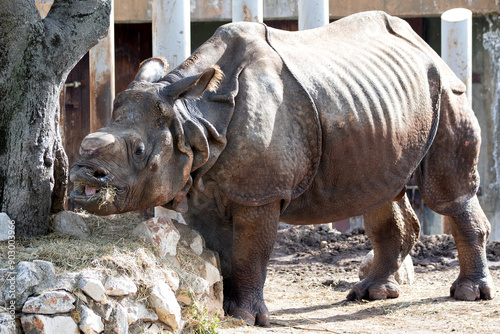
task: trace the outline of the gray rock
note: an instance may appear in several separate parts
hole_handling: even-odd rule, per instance
[[[408,255],[405,259],[396,273],[395,276],[396,281],[400,284],[413,284],[415,279],[413,263],[411,258],[412,257]],[[374,253],[372,249],[363,259],[358,272],[358,275],[361,281],[362,280],[367,277],[373,264]]]
[[[40,273],[44,279],[45,280],[54,280],[56,276],[56,272],[54,267],[52,263],[48,261],[40,260],[34,260],[33,263],[37,265],[40,270]]]
[[[48,261],[36,260],[32,262],[38,266],[41,279],[40,283],[34,288],[34,294],[40,294],[43,292],[50,290],[63,290],[71,292],[77,287],[79,273],[64,273],[60,275],[56,275],[55,269],[52,263]]]
[[[108,333],[109,332],[117,334],[128,334],[129,330],[129,326],[127,312],[125,308],[121,305],[117,304],[112,315],[110,322],[111,326],[111,330],[106,329]]]
[[[15,301],[16,310],[20,310],[28,297],[34,294],[36,286],[39,285],[43,278],[42,273],[38,265],[32,262],[22,261],[18,263],[15,269],[16,274],[15,283],[15,297],[16,303]],[[6,296],[6,301],[9,301],[11,299]]]
[[[174,222],[174,225],[179,232],[181,237],[182,242],[184,242],[186,246],[189,246],[192,251],[197,255],[201,255],[205,246],[205,242],[202,236],[196,231],[192,229],[187,225]]]
[[[178,275],[175,271],[168,269],[164,269],[163,271],[167,283],[172,289],[175,293],[179,288],[180,280]]]
[[[7,307],[7,303],[6,299],[9,299],[9,294],[14,296],[16,284],[15,279],[16,273],[3,267],[0,271],[0,307],[3,306]],[[16,298],[11,298],[14,299]]]
[[[183,267],[182,266],[178,258],[175,256],[174,256],[167,255],[162,258],[173,268],[175,268],[175,270],[179,270]]]
[[[78,282],[80,277],[80,273],[73,272],[75,273],[63,273],[52,278],[44,276],[42,281],[35,289],[36,294],[39,294],[45,291],[50,290],[64,290],[68,292],[74,291],[78,286]]]
[[[5,241],[9,239],[9,237],[13,238],[15,234],[14,223],[9,217],[6,213],[2,212],[0,214],[0,241]]]
[[[109,276],[104,285],[106,294],[112,296],[124,296],[137,293],[137,288],[135,284],[131,278],[124,276]]]
[[[126,299],[122,301],[122,305],[126,308],[128,324],[131,325],[139,321],[144,322],[144,321],[153,322],[159,319],[157,314],[150,310],[146,308],[145,304],[134,300]]]
[[[78,290],[76,291],[74,291],[74,295],[80,302],[84,304],[88,304],[89,303],[89,299],[88,298],[82,291]]]
[[[55,270],[52,263],[47,261],[36,260],[32,262],[22,261],[12,270],[4,269],[0,270],[0,286],[4,287],[2,291],[0,291],[0,305],[7,305],[10,301],[15,299],[15,305],[17,310],[21,310],[22,306],[29,296],[39,294],[41,291],[50,289],[56,286]]]
[[[223,305],[223,281],[216,283],[211,287],[211,295],[209,296],[212,300],[213,309],[215,309],[219,310],[219,314],[224,314]]]
[[[318,230],[327,232],[333,228],[333,227],[332,223],[327,223],[325,224],[319,224],[314,226],[318,229]]]
[[[165,217],[155,217],[139,224],[132,232],[132,234],[144,238],[158,247],[161,256],[175,256],[177,253],[177,244],[180,239],[180,234],[169,218]]]
[[[88,278],[82,277],[79,281],[78,285],[81,290],[95,301],[103,303],[107,301],[104,285],[99,280],[92,278]]]
[[[102,318],[105,324],[111,321],[111,318],[115,309],[116,303],[113,303],[109,300],[104,304],[97,302],[89,298],[89,302],[87,305],[92,311]]]
[[[51,262],[39,260],[34,260],[33,262],[21,261],[13,271],[15,274],[15,290],[12,294],[16,296],[16,307],[19,311],[27,298],[33,295],[36,295],[48,290],[61,290],[72,291],[76,286],[78,273],[69,273],[56,276],[55,268]],[[7,276],[0,280],[13,279],[13,277],[9,278],[10,272],[5,272],[3,270],[1,276]],[[7,297],[7,291],[3,290],[3,296]],[[8,289],[10,286],[7,281],[7,286],[3,289]],[[7,302],[9,298],[5,298],[3,302]],[[2,302],[2,297],[0,297],[0,302]]]
[[[280,230],[288,228],[290,225],[287,224],[283,222],[279,222],[278,226],[278,230]]]
[[[86,334],[93,334],[100,333],[104,331],[104,325],[101,318],[95,313],[90,309],[84,305],[81,305],[81,319],[79,327],[82,332]]]
[[[177,301],[174,293],[170,287],[166,283],[160,282],[153,287],[149,298],[151,305],[155,311],[161,321],[170,326],[173,330],[177,330],[181,325],[181,309]]]
[[[23,307],[22,312],[26,313],[49,314],[67,313],[75,308],[74,304],[75,300],[71,295],[66,292],[62,291],[49,291],[42,294],[38,296],[28,298]]]
[[[181,288],[180,286],[181,291],[186,291],[190,289],[191,291],[197,295],[204,295],[202,294],[208,295],[210,290],[210,286],[209,282],[205,279],[199,276],[194,275],[186,272],[186,273],[182,274],[185,279],[183,283],[182,281]]]
[[[154,212],[155,210],[155,217],[166,217],[172,220],[174,220],[182,224],[186,225],[186,223],[182,215],[178,212],[160,207],[155,207]]]
[[[53,225],[53,230],[62,234],[70,235],[82,239],[86,239],[92,234],[89,227],[82,216],[70,211],[62,211],[53,216],[54,227]]]
[[[195,236],[194,236],[189,245],[190,245],[190,247],[197,255],[201,255],[205,246],[204,240],[198,232],[196,232]]]
[[[179,292],[176,298],[177,298],[177,300],[180,304],[188,306],[192,304],[193,303],[193,299],[191,294],[190,294],[188,290],[184,290]]]
[[[211,264],[217,268],[220,268],[220,262],[218,253],[212,251],[206,248],[205,248],[201,256],[202,259],[207,262]]]
[[[415,275],[413,263],[411,256],[408,255],[404,260],[401,266],[396,274],[396,280],[397,280],[399,284],[406,284],[410,285],[414,283],[415,281]]]
[[[21,322],[23,330],[25,334],[78,334],[79,332],[78,327],[74,320],[69,316],[59,316],[51,317],[43,315],[29,315],[21,317]]]
[[[205,279],[208,283],[210,287],[211,286],[216,283],[221,281],[222,279],[218,268],[217,268],[208,262],[205,262],[204,266],[200,272],[201,278]]]
[[[139,322],[135,324],[134,324],[129,327],[129,333],[127,334],[150,334],[167,333],[171,333],[171,331],[167,326],[160,322],[150,323],[152,322],[141,323],[143,322]],[[175,332],[177,333],[181,333],[182,331],[180,330]]]
[[[0,312],[0,333],[5,334],[17,334],[18,332],[17,328],[16,323],[13,316],[8,313],[4,312]]]

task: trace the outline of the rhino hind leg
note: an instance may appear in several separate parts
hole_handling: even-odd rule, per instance
[[[404,260],[411,250],[418,238],[420,230],[420,226],[417,218],[405,194],[402,199],[395,201],[389,201],[377,209],[365,215],[364,214],[365,230],[374,250],[374,255],[373,264],[367,277],[362,281],[356,284],[348,294],[347,299],[352,300],[368,299],[373,300],[392,298],[397,298],[399,295],[399,286],[395,279],[395,274]]]
[[[480,130],[473,112],[469,106],[464,95],[449,91],[444,93],[441,102],[441,116],[436,136],[427,154],[424,158],[417,172],[417,179],[420,192],[424,201],[430,209],[444,216],[450,225],[457,249],[459,258],[460,272],[459,276],[452,286],[450,292],[451,296],[461,300],[489,299],[493,298],[494,286],[488,269],[486,255],[486,244],[490,231],[490,224],[483,211],[476,195],[479,184],[479,178],[477,170],[480,142]]]
[[[490,224],[479,203],[477,196],[475,195],[467,200],[464,210],[459,213],[454,212],[452,213],[435,209],[432,201],[423,199],[429,207],[438,213],[444,215],[444,219],[448,222],[457,247],[460,269],[459,277],[455,281],[450,289],[450,296],[456,299],[471,301],[481,299],[488,300],[494,298],[494,284],[488,269],[486,254],[486,245],[490,230]]]
[[[471,301],[481,299],[492,299],[494,296],[494,287],[493,282],[488,270],[485,248],[490,229],[489,223],[484,213],[479,204],[477,197],[475,195],[470,201],[466,210],[462,213],[458,215],[445,217],[450,224],[451,229],[457,248],[459,254],[460,272],[459,276],[452,285],[450,289],[450,295],[456,299]]]

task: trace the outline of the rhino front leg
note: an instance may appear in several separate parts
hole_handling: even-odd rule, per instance
[[[382,206],[368,214],[364,215],[364,220],[366,232],[374,250],[374,258],[370,273],[364,280],[356,284],[348,294],[347,299],[351,300],[368,299],[372,300],[392,298],[397,298],[399,295],[399,285],[396,281],[394,276],[402,262],[409,253],[419,237],[420,227],[417,217],[410,204],[406,195],[400,200],[387,202]]]
[[[280,205],[278,201],[261,207],[252,207],[237,205],[233,208],[233,241],[231,265],[231,276],[224,279],[224,308],[226,313],[231,316],[242,319],[251,325],[269,326],[269,313],[264,302],[263,291],[268,263],[276,238],[280,212]]]

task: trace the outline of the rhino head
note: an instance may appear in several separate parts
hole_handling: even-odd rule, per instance
[[[185,197],[192,183],[191,173],[207,161],[209,153],[208,144],[202,129],[191,121],[183,99],[198,99],[207,90],[215,91],[222,79],[222,72],[216,67],[210,67],[200,74],[186,77],[171,83],[164,78],[168,66],[161,58],[151,58],[142,63],[137,75],[124,92],[118,94],[114,102],[112,116],[105,127],[85,137],[81,144],[79,157],[72,166],[70,179],[74,184],[74,188],[70,196],[74,202],[90,212],[100,215],[105,215],[143,209],[160,205],[166,205],[181,212],[187,210]]]

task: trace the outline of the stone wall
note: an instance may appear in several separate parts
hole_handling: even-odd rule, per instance
[[[154,272],[154,280],[147,279],[145,275],[127,269],[131,264],[120,266],[118,257],[107,262],[99,258],[92,261],[97,265],[76,272],[62,271],[47,260],[20,261],[12,271],[8,268],[0,269],[0,334],[17,334],[122,333],[164,333],[183,330],[194,308],[199,311],[207,308],[211,317],[222,315],[222,280],[218,267],[218,255],[205,248],[203,238],[185,225],[174,222],[165,217],[156,217],[139,223],[131,233],[153,244],[156,249],[158,258],[138,250],[135,255],[139,265],[148,261],[152,264],[143,271]],[[89,238],[93,229],[82,216],[71,212],[62,212],[55,216],[54,227],[56,231],[71,234],[78,238]],[[164,260],[168,261],[168,266],[156,264]],[[133,259],[122,259],[122,261],[136,261]]]

